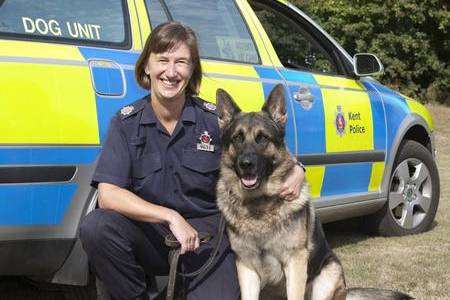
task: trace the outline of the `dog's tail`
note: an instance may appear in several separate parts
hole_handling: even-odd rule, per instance
[[[366,299],[379,300],[404,300],[415,299],[410,296],[406,294],[399,292],[390,290],[371,288],[350,288],[347,292],[346,300],[362,300]]]

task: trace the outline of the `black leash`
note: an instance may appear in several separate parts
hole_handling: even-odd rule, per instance
[[[225,226],[224,218],[221,215],[218,231],[218,239],[213,251],[207,261],[200,268],[195,271],[189,273],[185,273],[177,272],[178,261],[180,254],[180,244],[172,234],[167,235],[165,238],[165,244],[171,249],[169,252],[169,262],[170,266],[169,277],[166,296],[166,300],[170,300],[174,299],[175,286],[176,276],[179,275],[183,277],[193,277],[197,276],[201,274],[206,274],[210,267],[219,250],[219,248],[222,242]],[[204,235],[200,237],[200,243],[205,243],[211,240],[211,236],[207,234],[199,233],[199,235]]]

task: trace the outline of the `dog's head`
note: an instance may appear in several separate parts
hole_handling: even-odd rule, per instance
[[[228,93],[221,89],[217,90],[217,104],[222,141],[222,168],[223,176],[234,176],[242,192],[249,194],[254,194],[264,186],[277,169],[289,155],[285,147],[284,136],[287,117],[284,90],[283,86],[279,83],[271,92],[260,112],[243,113],[236,104]]]

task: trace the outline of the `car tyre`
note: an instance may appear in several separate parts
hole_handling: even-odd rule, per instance
[[[400,147],[400,150],[394,162],[393,168],[389,180],[389,186],[387,200],[383,208],[369,218],[368,219],[369,231],[377,233],[386,236],[397,236],[420,233],[430,229],[438,207],[440,191],[439,175],[435,161],[429,150],[421,144],[412,140],[405,140]]]

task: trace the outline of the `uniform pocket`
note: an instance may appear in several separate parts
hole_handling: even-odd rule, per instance
[[[218,154],[214,152],[202,151],[191,149],[184,149],[183,151],[182,162],[183,166],[191,170],[201,173],[207,173],[212,172],[218,170],[220,162],[220,158]]]
[[[161,160],[160,153],[154,152],[156,153],[151,153],[145,154],[138,159],[132,161],[132,176],[135,178],[141,179],[161,169],[162,165],[161,164]]]
[[[206,201],[208,202],[215,201],[215,188],[219,172],[219,166],[220,154],[216,152],[197,151],[194,149],[184,149],[182,157],[182,166],[179,171],[180,185],[184,195],[195,198],[195,201]]]

